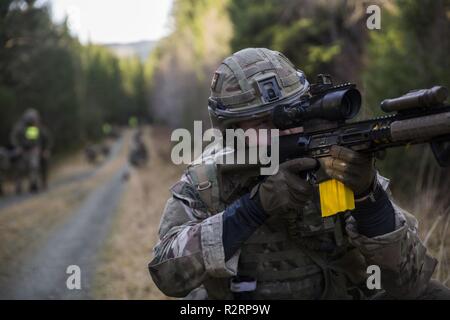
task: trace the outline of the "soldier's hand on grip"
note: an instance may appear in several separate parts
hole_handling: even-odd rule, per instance
[[[331,147],[331,156],[319,159],[320,164],[320,168],[317,173],[318,182],[333,178],[342,182],[354,192],[356,197],[369,191],[373,184],[376,172],[374,165],[373,157],[371,155],[360,153],[344,147],[336,145]]]
[[[281,214],[288,212],[294,209],[302,208],[306,202],[311,198],[313,190],[313,186],[299,175],[305,171],[314,169],[317,165],[317,161],[310,158],[297,158],[281,164],[278,172],[274,175],[270,176],[263,182],[259,186],[259,196],[262,207],[268,215]]]

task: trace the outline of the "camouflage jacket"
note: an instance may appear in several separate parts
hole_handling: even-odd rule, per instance
[[[304,209],[294,215],[288,225],[276,217],[268,219],[229,260],[225,261],[222,239],[223,212],[231,200],[223,201],[225,186],[219,176],[215,163],[198,163],[189,167],[181,179],[171,188],[172,196],[167,202],[159,227],[159,241],[154,249],[154,258],[149,264],[149,271],[158,288],[168,296],[183,297],[203,285],[212,299],[233,299],[229,286],[230,278],[237,274],[254,276],[258,281],[255,299],[343,299],[366,298],[372,294],[365,293],[368,265],[380,266],[382,287],[391,297],[406,298],[416,298],[423,292],[430,279],[437,261],[428,255],[418,236],[418,223],[414,217],[391,201],[395,210],[396,228],[393,232],[371,238],[358,234],[356,223],[350,214],[324,218],[315,210]],[[389,180],[378,175],[379,184],[390,194],[388,188]],[[235,187],[245,192],[249,189],[235,180]]]

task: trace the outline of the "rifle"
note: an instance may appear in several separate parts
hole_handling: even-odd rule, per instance
[[[362,121],[350,122],[359,112],[361,105],[361,95],[354,84],[348,83],[334,86],[330,76],[320,74],[317,82],[311,86],[309,95],[301,97],[298,101],[285,105],[279,105],[272,111],[272,119],[275,126],[280,129],[303,127],[303,132],[280,137],[280,162],[299,157],[319,158],[329,156],[332,145],[339,145],[356,151],[378,155],[389,148],[417,144],[430,143],[434,155],[439,165],[445,167],[450,165],[450,105],[444,103],[448,95],[448,90],[441,86],[435,86],[430,89],[415,90],[396,98],[384,100],[381,104],[381,109],[389,114]],[[354,195],[352,191],[337,180],[334,179],[319,183],[319,187],[322,216],[330,216],[343,211],[354,209]]]

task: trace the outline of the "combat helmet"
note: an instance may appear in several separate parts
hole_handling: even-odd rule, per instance
[[[211,84],[211,94],[208,100],[208,109],[212,126],[222,131],[241,121],[255,119],[269,115],[273,108],[278,105],[288,103],[307,93],[309,88],[309,84],[303,72],[295,67],[282,53],[264,48],[247,48],[235,53],[223,61],[214,74]]]
[[[36,109],[30,108],[24,112],[22,119],[23,121],[26,125],[37,125],[40,121],[40,117],[39,113]]]

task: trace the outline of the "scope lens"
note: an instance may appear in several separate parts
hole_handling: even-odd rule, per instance
[[[351,104],[351,100],[346,96],[344,96],[340,107],[340,111],[343,117],[346,118],[350,116],[351,114],[352,109]]]
[[[342,98],[340,110],[342,115],[345,119],[350,119],[354,117],[359,112],[361,104],[361,96],[358,90],[354,89],[349,89],[351,90],[346,91],[343,97]]]

